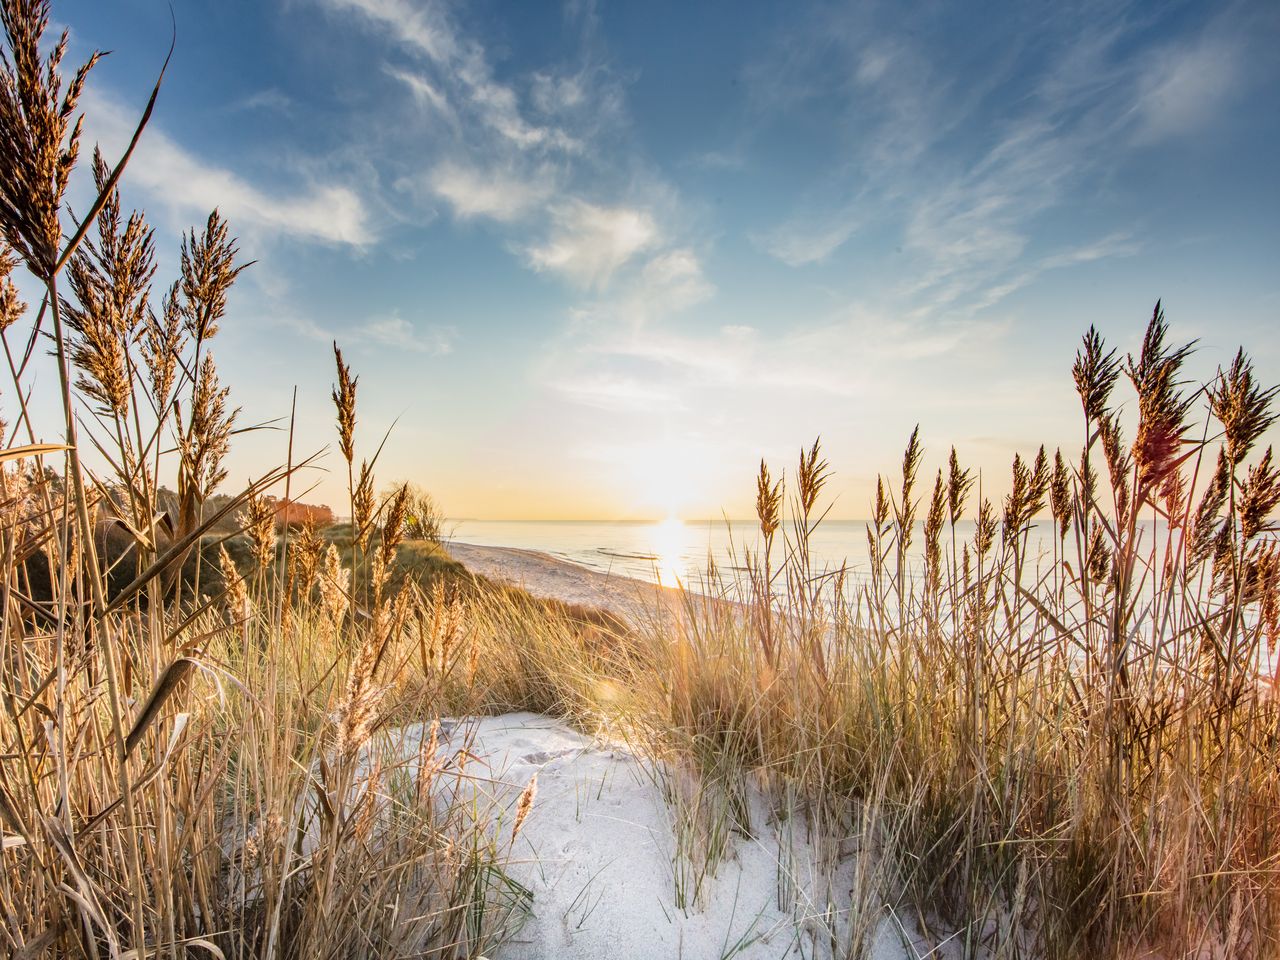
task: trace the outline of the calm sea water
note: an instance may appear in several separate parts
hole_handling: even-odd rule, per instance
[[[453,524],[453,538],[459,542],[537,550],[596,571],[670,585],[678,582],[691,586],[703,582],[710,557],[726,578],[741,567],[744,547],[755,552],[759,545],[758,529],[745,523],[729,526],[723,521],[700,523],[666,521],[652,524],[637,523],[464,520]],[[812,563],[817,570],[836,570],[846,565],[849,575],[856,578],[868,568],[865,524],[861,521],[825,521],[811,540]],[[775,544],[774,566],[782,560],[781,536]],[[912,564],[920,564],[919,543],[913,546]],[[970,530],[957,528],[957,535],[969,536]]]

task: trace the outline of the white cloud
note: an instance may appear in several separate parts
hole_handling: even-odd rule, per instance
[[[143,189],[177,216],[202,218],[217,206],[238,232],[257,231],[302,240],[339,245],[364,246],[374,241],[374,232],[364,202],[354,190],[340,184],[313,183],[289,196],[280,190],[259,188],[229,169],[211,165],[184,148],[159,129],[153,120],[144,133],[126,171],[129,186]],[[126,147],[138,115],[92,89],[85,96],[89,143],[98,139],[108,157],[119,156]]]
[[[259,110],[286,113],[292,109],[293,103],[291,99],[280,90],[272,88],[259,91],[231,104],[227,109],[250,111]]]
[[[386,317],[370,319],[355,328],[356,339],[367,338],[382,346],[439,356],[451,353],[459,332],[453,327],[430,326],[420,330],[397,314]]]
[[[462,39],[441,4],[430,1],[417,5],[403,0],[317,0],[332,10],[354,13],[373,24],[401,44],[423,56],[437,69],[440,82],[454,87],[457,95],[452,98],[425,77],[394,68],[392,73],[418,95],[438,107],[452,100],[456,106],[465,105],[477,121],[519,149],[552,148],[573,153],[581,149],[579,141],[557,128],[533,124],[523,116],[515,89],[494,80],[484,46],[472,39]]]
[[[683,405],[669,386],[639,378],[607,374],[586,374],[582,376],[560,379],[555,385],[557,390],[569,400],[586,406],[605,410],[646,413],[669,412],[682,409]]]
[[[851,238],[861,225],[851,211],[840,211],[824,223],[803,219],[786,224],[767,234],[754,237],[755,242],[773,256],[790,266],[800,266],[824,261]]]
[[[531,90],[532,100],[536,107],[545,114],[553,115],[569,112],[582,106],[588,102],[588,94],[583,77],[578,75],[557,77],[545,72],[539,72],[534,75]]]
[[[388,65],[385,69],[388,74],[405,85],[418,103],[431,107],[442,115],[452,118],[453,114],[445,95],[425,77],[419,73]]]
[[[537,270],[557,273],[584,287],[593,288],[606,285],[615,271],[640,252],[657,244],[659,237],[657,226],[648,212],[624,206],[610,207],[573,200],[552,208],[550,234],[544,242],[527,248],[526,253],[530,265]]]
[[[424,3],[415,3],[408,0],[321,0],[329,7],[356,13],[391,33],[398,41],[418,50],[436,62],[446,62],[458,54],[456,39],[437,4],[428,0]]]
[[[553,191],[549,178],[534,176],[523,178],[506,171],[482,171],[450,163],[442,163],[429,173],[425,182],[430,191],[450,204],[456,216],[463,219],[485,217],[504,222],[514,221],[526,215],[546,201]]]
[[[417,326],[406,320],[396,310],[385,316],[368,318],[354,325],[333,329],[318,323],[312,318],[291,312],[287,307],[272,311],[271,320],[301,335],[325,343],[336,342],[343,346],[362,347],[370,344],[434,356],[443,356],[452,353],[460,333],[455,327],[442,325]]]
[[[824,41],[844,51],[854,70],[845,76],[806,54],[815,38],[802,32],[782,42],[778,55],[754,74],[763,105],[780,112],[806,97],[829,96],[834,133],[847,137],[848,151],[837,151],[781,224],[752,237],[760,247],[790,266],[827,260],[861,230],[901,231],[902,262],[913,278],[898,291],[905,308],[955,309],[970,313],[989,306],[1046,270],[1071,264],[1043,264],[1043,215],[1123,162],[1131,146],[1202,130],[1237,85],[1244,56],[1240,26],[1227,15],[1211,22],[1192,40],[1137,56],[1132,51],[1150,22],[1132,18],[1121,6],[1100,17],[1065,11],[1037,33],[1022,28],[976,40],[967,53],[991,61],[977,76],[958,76],[944,71],[925,37],[906,20],[879,21],[875,4],[820,20]],[[1093,257],[1126,255],[1127,247],[1102,244]],[[1011,104],[1007,92],[1014,86],[1021,92]]]

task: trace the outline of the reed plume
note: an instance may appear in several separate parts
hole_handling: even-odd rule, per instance
[[[1176,466],[1181,448],[1187,442],[1185,421],[1194,398],[1181,395],[1178,377],[1182,366],[1194,347],[1194,341],[1173,349],[1167,345],[1167,323],[1159,300],[1146,330],[1141,351],[1137,359],[1129,355],[1124,371],[1130,380],[1138,397],[1139,421],[1132,455],[1137,469],[1139,501],[1146,503]]]
[[[512,841],[518,836],[531,810],[537,794],[537,773],[535,772],[521,792],[517,800],[516,811],[512,829]]]
[[[1072,521],[1072,500],[1070,472],[1060,450],[1055,451],[1053,474],[1050,483],[1050,502],[1051,512],[1056,524],[1058,540],[1065,539]]]
[[[963,515],[969,495],[976,481],[970,469],[961,469],[955,447],[952,447],[949,455],[948,466],[947,500],[949,522],[953,528]]]
[[[70,361],[82,371],[76,387],[97,402],[117,419],[125,415],[131,394],[133,375],[127,353],[146,319],[151,282],[155,273],[153,232],[141,214],[135,211],[123,223],[119,187],[108,187],[110,172],[99,150],[95,149],[93,159],[94,182],[104,199],[97,218],[97,242],[86,237],[67,265],[68,285],[75,302],[63,300],[63,313],[69,332]]]
[[[356,422],[356,391],[359,377],[352,377],[350,367],[344,363],[342,354],[335,341],[333,347],[338,377],[338,386],[332,391],[332,397],[337,413],[340,450],[349,467],[354,463],[354,434]]]
[[[0,50],[0,233],[38,279],[47,283],[52,280],[58,263],[63,232],[59,214],[70,177],[78,159],[83,116],[75,116],[88,74],[100,57],[95,51],[73,75],[64,92],[60,70],[69,40],[65,30],[45,60],[40,55],[41,40],[49,24],[50,0],[6,0],[0,7],[0,21],[5,31],[8,51]]]
[[[1115,355],[1115,349],[1107,351],[1103,338],[1092,325],[1084,337],[1081,349],[1077,352],[1073,372],[1073,377],[1087,422],[1097,423],[1107,414],[1109,397],[1120,375],[1120,364]]]
[[[1270,411],[1280,386],[1265,389],[1255,381],[1252,362],[1241,347],[1226,373],[1220,373],[1216,383],[1209,391],[1212,412],[1224,428],[1226,456],[1231,463],[1237,465],[1244,462],[1254,445],[1276,421],[1278,415]]]
[[[760,463],[757,479],[756,514],[760,530],[766,545],[766,551],[779,527],[781,506],[783,497],[782,480],[772,481],[769,470],[763,458]]]
[[[252,262],[236,264],[238,249],[236,240],[231,236],[228,225],[216,208],[208,216],[203,232],[199,235],[193,228],[183,239],[180,256],[179,304],[187,333],[198,345],[215,336],[226,310],[229,290],[240,275]]]
[[[276,531],[276,511],[274,502],[261,495],[254,495],[248,499],[243,525],[253,549],[253,557],[259,570],[265,570],[271,567],[275,560],[277,536]]]

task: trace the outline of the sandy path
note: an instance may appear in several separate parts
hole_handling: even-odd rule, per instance
[[[485,765],[495,800],[509,808],[535,773],[539,784],[533,811],[513,853],[512,874],[532,893],[531,914],[515,938],[492,955],[499,960],[647,960],[658,957],[686,960],[810,960],[831,957],[832,940],[847,942],[855,899],[856,855],[840,854],[820,845],[790,817],[776,815],[771,802],[754,787],[750,792],[752,828],[748,834],[734,833],[724,859],[704,874],[706,861],[684,859],[675,816],[664,796],[675,781],[616,744],[596,741],[550,718],[528,713],[465,719],[449,727],[452,737],[474,737],[473,749]],[[635,621],[676,607],[679,592],[626,577],[603,574],[534,550],[450,543],[447,550],[473,573],[520,587],[536,596],[604,609]],[[896,923],[872,908],[862,954],[868,960],[905,960],[929,953],[921,942],[907,948]],[[414,756],[427,727],[419,724],[396,732],[402,756]],[[699,893],[691,902],[678,896],[696,874]]]
[[[693,782],[636,755],[619,744],[596,740],[546,716],[515,712],[501,716],[444,720],[436,756],[442,764],[464,748],[472,759],[471,780],[437,775],[436,788],[444,795],[453,790],[487,817],[497,817],[494,836],[500,845],[510,844],[512,818],[521,793],[536,776],[537,790],[528,819],[509,851],[508,874],[531,894],[527,915],[512,940],[486,955],[499,960],[833,960],[831,941],[847,942],[858,866],[856,856],[815,840],[803,826],[801,815],[781,816],[754,785],[748,789],[751,831],[735,831],[713,869],[681,831],[665,798],[666,790],[687,791]],[[906,960],[926,955],[927,947],[909,951],[894,925],[879,909],[873,897],[863,960]],[[410,775],[432,727],[422,723],[380,733],[370,750],[378,752],[386,766],[408,764]]]

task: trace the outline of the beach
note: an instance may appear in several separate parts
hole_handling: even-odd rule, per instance
[[[521,588],[533,596],[608,611],[637,624],[661,606],[674,607],[680,594],[678,590],[614,573],[601,573],[537,550],[450,542],[447,551],[471,572],[493,581]]]

